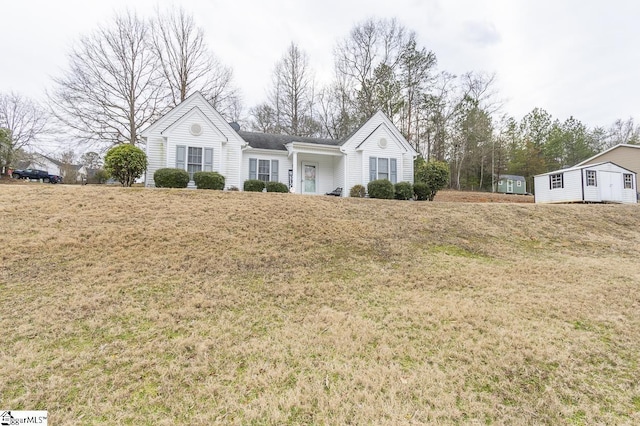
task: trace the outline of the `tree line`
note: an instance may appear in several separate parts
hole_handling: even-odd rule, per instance
[[[425,160],[446,161],[450,169],[450,186],[454,188],[491,190],[499,176],[505,174],[524,175],[531,182],[533,175],[576,164],[601,150],[619,143],[640,143],[640,128],[632,118],[617,121],[607,128],[589,128],[574,117],[561,121],[538,107],[519,120],[502,113],[502,103],[497,92],[495,74],[470,71],[459,76],[439,69],[436,54],[420,44],[418,34],[392,19],[369,19],[354,25],[350,32],[336,42],[334,50],[334,75],[331,82],[319,85],[305,50],[291,42],[273,68],[272,77],[265,101],[248,108],[245,116],[240,93],[233,80],[233,71],[219,60],[205,41],[205,32],[183,8],[165,9],[157,9],[153,17],[143,18],[130,11],[116,14],[112,21],[81,37],[69,50],[67,71],[54,78],[44,107],[15,93],[0,95],[0,152],[3,165],[10,164],[15,155],[46,132],[61,132],[75,141],[107,147],[123,143],[140,144],[140,130],[195,91],[200,91],[227,120],[241,122],[254,131],[340,139],[347,137],[378,110],[383,111]]]

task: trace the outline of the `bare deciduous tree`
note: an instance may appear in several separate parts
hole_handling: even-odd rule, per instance
[[[307,55],[295,44],[291,43],[281,60],[277,62],[273,74],[273,85],[269,92],[267,103],[252,109],[253,121],[252,127],[257,129],[268,128],[275,132],[301,136],[311,136],[320,132],[320,125],[314,118],[314,103],[315,99],[314,86],[314,79],[308,63]],[[270,123],[265,123],[266,119],[274,120]]]
[[[229,119],[235,118],[238,114],[237,110],[239,99],[238,91],[233,85],[233,74],[232,69],[225,66],[214,56],[207,46],[203,29],[197,26],[192,15],[187,14],[183,8],[174,8],[164,13],[157,11],[151,25],[152,31],[151,43],[152,49],[157,58],[163,87],[163,93],[169,106],[173,107],[181,102],[194,91],[200,91],[212,104],[215,108]]]
[[[8,94],[0,94],[0,128],[5,129],[4,142],[0,148],[0,170],[7,167],[13,162],[16,152],[24,149],[29,146],[40,136],[47,132],[48,116],[46,112],[36,103],[30,99],[13,92]]]
[[[82,141],[112,145],[129,142],[137,145],[140,141],[139,131],[156,117],[159,100],[160,85],[157,75],[157,58],[148,47],[149,37],[149,26],[132,12],[128,11],[115,16],[111,26],[101,26],[94,32],[82,38],[69,54],[69,69],[60,77],[54,79],[55,89],[49,96],[51,111],[65,125],[73,129],[77,138]]]
[[[393,83],[389,78],[396,78],[395,73],[408,40],[409,35],[406,29],[395,20],[376,20],[370,19],[355,26],[348,37],[338,43],[334,51],[336,66],[336,72],[345,78],[345,84],[342,86],[355,106],[359,121],[363,122],[375,113],[386,101],[379,99],[379,86]]]

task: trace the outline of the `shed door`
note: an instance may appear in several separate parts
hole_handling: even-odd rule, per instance
[[[622,185],[621,174],[619,173],[603,171],[599,171],[600,178],[601,198],[602,201],[622,201]]]
[[[509,179],[508,181],[507,179],[507,193],[513,193],[513,180]]]

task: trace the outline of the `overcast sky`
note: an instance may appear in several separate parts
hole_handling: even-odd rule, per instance
[[[2,48],[0,67],[0,92],[15,91],[42,101],[46,89],[51,87],[51,76],[58,75],[67,63],[66,54],[74,41],[93,30],[99,23],[109,23],[115,11],[122,11],[128,6],[144,16],[150,16],[155,6],[180,5],[193,14],[198,24],[204,28],[210,46],[222,63],[233,68],[236,86],[240,88],[246,109],[264,100],[274,65],[292,40],[306,51],[319,84],[330,80],[333,72],[333,49],[338,39],[344,38],[355,24],[369,18],[397,18],[400,23],[417,33],[421,45],[437,54],[438,69],[458,74],[470,71],[482,71],[497,74],[500,97],[505,100],[504,111],[518,119],[537,106],[561,120],[573,116],[589,126],[608,126],[617,118],[640,118],[640,3],[632,0],[400,0],[391,1],[312,0],[192,0],[174,1],[152,0],[119,0],[101,1],[79,0],[0,0],[0,44]]]

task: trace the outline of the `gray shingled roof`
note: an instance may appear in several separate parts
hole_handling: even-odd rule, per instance
[[[238,131],[239,136],[246,141],[251,147],[259,149],[280,150],[286,151],[285,143],[297,142],[327,145],[338,146],[342,144],[342,141],[332,139],[328,139],[309,137],[304,137],[285,135],[270,134],[244,131]]]

